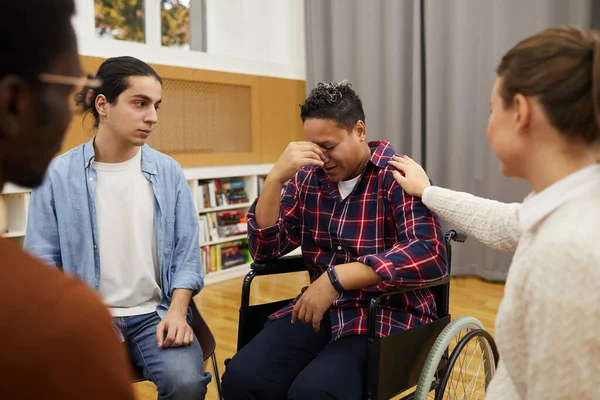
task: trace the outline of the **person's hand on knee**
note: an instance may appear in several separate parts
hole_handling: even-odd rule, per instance
[[[307,288],[299,299],[294,308],[291,321],[293,323],[298,320],[304,323],[313,325],[314,329],[317,333],[320,329],[320,324],[324,314],[329,308],[338,295],[338,293],[329,280],[326,273],[316,280]]]
[[[168,313],[165,317],[157,326],[156,337],[157,343],[159,348],[178,347],[190,345],[193,341],[194,334],[192,329],[184,317]]]

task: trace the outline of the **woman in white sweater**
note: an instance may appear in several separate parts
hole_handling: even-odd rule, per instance
[[[532,185],[532,193],[520,204],[506,204],[430,185],[428,177],[421,167],[407,156],[390,162],[403,173],[393,172],[396,179],[409,194],[422,197],[424,204],[447,221],[494,248],[515,252],[495,326],[500,358],[498,369],[486,394],[486,399],[600,399],[600,166],[598,162],[600,135],[600,32],[561,27],[543,31],[519,43],[503,57],[497,69],[497,79],[491,96],[488,138],[506,176],[525,179]]]

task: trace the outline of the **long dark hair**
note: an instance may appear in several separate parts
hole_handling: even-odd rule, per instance
[[[99,115],[95,105],[95,100],[98,95],[104,95],[109,104],[115,104],[120,94],[128,88],[130,84],[130,76],[148,76],[153,77],[162,84],[162,79],[153,68],[141,60],[128,56],[117,57],[109,58],[104,61],[97,72],[96,77],[102,80],[102,86],[96,89],[84,88],[75,95],[76,105],[86,114],[92,113],[94,120],[94,128],[97,128],[99,123]]]
[[[584,30],[571,26],[563,26],[544,30],[520,42],[505,54],[496,70],[498,76],[502,79],[500,92],[505,108],[511,107],[515,95],[519,93],[525,96],[536,96],[552,125],[562,133],[573,139],[584,139],[589,145],[600,139],[600,31]]]

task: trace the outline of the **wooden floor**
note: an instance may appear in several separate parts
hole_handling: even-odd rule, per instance
[[[237,334],[238,316],[242,278],[238,278],[205,287],[195,299],[200,311],[211,328],[217,340],[217,348],[216,352],[219,364],[220,374],[224,371],[223,361],[235,353]],[[504,288],[503,284],[485,282],[474,278],[453,278],[451,284],[450,310],[453,318],[464,315],[470,315],[479,319],[490,333],[494,334],[494,321]],[[252,303],[263,303],[293,297],[297,294],[302,286],[309,283],[305,273],[297,273],[268,277],[259,277],[253,282]],[[156,387],[149,382],[135,384],[136,396],[138,400],[156,400]],[[218,400],[214,378],[209,387],[207,399],[212,400]],[[213,373],[212,368],[208,362],[206,368]]]

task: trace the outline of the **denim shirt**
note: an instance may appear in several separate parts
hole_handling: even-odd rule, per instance
[[[93,167],[94,154],[93,139],[54,159],[51,164],[42,185],[31,193],[24,248],[31,254],[52,265],[61,267],[65,273],[75,275],[98,291],[100,284],[100,266],[99,251],[97,247],[98,233],[95,199],[97,172]],[[170,157],[145,145],[141,147],[142,154],[141,167],[144,175],[151,183],[154,196],[154,221],[156,232],[156,245],[160,270],[160,285],[162,289],[162,300],[156,311],[162,318],[166,315],[175,289],[191,289],[194,295],[202,289],[205,272],[200,258],[198,218],[188,185],[180,165]]]

